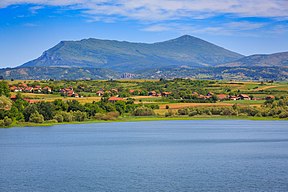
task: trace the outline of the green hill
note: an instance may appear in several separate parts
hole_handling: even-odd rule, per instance
[[[112,69],[113,71],[124,72],[132,72],[147,69],[152,69],[156,67],[180,67],[182,66],[193,67],[214,66],[223,63],[234,61],[243,57],[242,55],[230,51],[195,37],[186,35],[172,40],[162,42],[149,44],[145,43],[136,43],[94,39],[86,39],[79,41],[63,41],[54,47],[46,51],[38,58],[19,67],[60,67],[101,68]]]
[[[220,65],[221,66],[238,67],[242,66],[243,67],[250,67],[254,66],[254,67],[258,66],[263,67],[287,67],[288,65],[288,52],[281,52],[283,53],[267,54],[260,54],[244,57],[236,61]]]

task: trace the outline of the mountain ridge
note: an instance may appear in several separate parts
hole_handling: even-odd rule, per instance
[[[267,67],[276,66],[280,67],[288,66],[288,52],[278,52],[280,53],[264,54],[256,54],[248,56],[241,58],[240,59],[233,62],[222,64],[218,66],[221,66],[237,67],[241,66],[245,67],[250,66],[258,66]]]
[[[28,62],[18,67],[38,67],[42,66],[71,67],[106,68],[121,72],[128,72],[145,69],[152,69],[156,65],[159,67],[178,67],[182,65],[193,67],[215,66],[222,63],[229,62],[242,58],[244,56],[239,54],[192,36],[186,35],[174,39],[153,43],[137,43],[124,41],[108,40],[94,39],[96,38],[83,39],[79,41],[62,41],[55,46],[46,51],[38,58]]]

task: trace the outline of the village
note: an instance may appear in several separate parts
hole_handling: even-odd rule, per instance
[[[23,93],[25,96],[25,93],[30,93],[30,98],[32,93],[33,94],[37,95],[42,94],[54,94],[59,95],[66,98],[68,97],[79,98],[83,98],[84,96],[76,92],[73,86],[63,87],[59,89],[55,90],[48,86],[41,86],[40,84],[36,85],[30,85],[30,86],[23,82],[20,82],[16,85],[9,85],[9,90],[10,88],[11,93]],[[95,95],[99,97],[109,97],[109,101],[113,102],[126,99],[124,98],[139,96],[161,97],[174,99],[173,95],[173,91],[168,91],[158,92],[154,90],[151,91],[145,90],[146,91],[130,89],[128,91],[129,94],[128,97],[121,97],[121,91],[117,88],[113,88],[109,90],[101,89],[95,92]],[[217,94],[210,92],[204,95],[194,91],[191,94],[191,98],[194,98],[198,100],[209,100],[214,98],[214,101],[225,101],[232,100],[230,101],[245,100],[247,101],[252,100],[256,101],[267,100],[274,100],[276,96],[272,95],[266,95],[261,97],[257,97],[246,94],[233,94],[235,95],[221,93]],[[25,98],[28,102],[33,103],[38,101],[34,99]],[[11,100],[16,99],[16,94],[11,94]],[[85,88],[79,87],[83,90]],[[182,99],[184,98],[179,98]]]
[[[165,80],[161,79],[159,80],[124,80],[90,81],[86,80],[76,81],[27,81],[1,81],[0,92],[0,122],[1,126],[9,126],[13,124],[24,123],[55,123],[79,121],[88,121],[99,120],[103,121],[132,118],[143,116],[151,116],[151,118],[184,118],[201,117],[205,118],[212,117],[238,117],[245,118],[249,117],[258,118],[288,118],[287,106],[288,104],[288,84],[284,82],[240,82],[182,79]]]

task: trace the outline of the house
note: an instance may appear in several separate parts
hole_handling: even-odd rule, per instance
[[[50,87],[46,86],[42,89],[42,92],[47,93],[51,93],[52,91],[52,89]]]
[[[198,92],[192,92],[192,95],[199,95]]]
[[[238,97],[236,96],[229,96],[229,99],[232,100],[238,100]]]
[[[161,96],[166,97],[167,97],[173,93],[170,92],[163,92],[162,91]]]
[[[11,92],[22,92],[22,88],[14,86],[12,86],[9,88]]]
[[[271,95],[269,95],[265,97],[265,100],[274,100],[275,98],[275,96]]]
[[[129,90],[129,93],[132,94],[136,91],[134,90]]]
[[[33,93],[41,93],[42,91],[42,90],[41,86],[38,85],[33,88]]]
[[[60,92],[62,96],[73,97],[74,97],[75,93],[73,89],[74,88],[62,88],[64,89],[60,89]]]
[[[219,100],[225,100],[229,97],[225,94],[218,94],[217,97]]]
[[[241,94],[238,96],[240,100],[251,100],[251,98],[249,97],[250,96],[245,94]]]
[[[212,97],[214,94],[215,93],[209,92],[208,92],[206,96],[208,96]]]
[[[12,86],[9,88],[11,92],[17,92],[15,90],[18,88],[16,86]]]
[[[23,99],[28,102],[29,104],[38,103],[42,101],[40,100],[33,100],[25,98]]]
[[[212,95],[208,95],[204,96],[204,99],[208,99],[212,98]]]
[[[23,90],[25,91],[23,92],[30,93],[33,91],[33,87],[27,87]]]
[[[151,91],[147,94],[150,96],[157,96],[157,95],[156,91]]]
[[[116,89],[111,89],[111,92],[118,93],[118,90]]]
[[[199,99],[205,99],[205,96],[200,94],[198,96]]]
[[[73,97],[75,94],[73,90],[70,90],[66,92],[66,95],[69,97]]]
[[[10,98],[12,101],[16,101],[17,100],[17,96],[15,95],[11,95]]]
[[[99,96],[103,96],[104,95],[104,91],[100,90],[95,93]]]
[[[112,103],[119,101],[123,101],[124,99],[123,98],[115,97],[111,97],[107,100],[110,102],[114,102]]]
[[[23,83],[22,83],[18,86],[24,88],[28,87],[27,84]]]

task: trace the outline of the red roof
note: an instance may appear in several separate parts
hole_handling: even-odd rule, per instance
[[[107,100],[110,101],[122,101],[123,99],[124,98],[115,97],[111,97]]]
[[[227,97],[227,95],[225,94],[219,94],[217,95],[218,99],[222,100],[220,99],[226,99]]]
[[[31,104],[36,103],[42,102],[39,100],[35,100],[27,99],[25,98],[24,100]]]
[[[244,94],[240,94],[239,97],[248,98],[250,98],[249,95]]]

